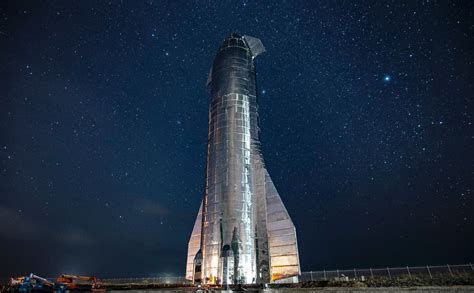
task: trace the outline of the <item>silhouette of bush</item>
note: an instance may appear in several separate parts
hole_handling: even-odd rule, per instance
[[[364,281],[357,279],[351,279],[347,281],[339,280],[335,279],[315,281],[308,281],[300,283],[302,288],[338,287],[353,287],[357,288],[372,287],[407,287],[430,286],[445,286],[468,285],[474,285],[474,273],[456,273],[452,275],[438,274],[440,275],[432,275],[431,279],[429,275],[424,276],[412,275],[413,276],[403,275],[390,278],[388,277],[380,277],[368,278]]]
[[[474,285],[474,274],[464,273],[458,273],[460,274],[446,275],[433,275],[431,279],[429,276],[407,276],[409,275],[400,276],[391,279],[387,277],[382,277],[370,278],[365,281],[368,287],[404,287],[427,286],[442,286],[465,285]]]

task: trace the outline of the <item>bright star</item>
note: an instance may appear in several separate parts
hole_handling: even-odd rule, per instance
[[[263,95],[266,94],[266,90],[264,88],[261,92]]]
[[[384,79],[385,82],[389,82],[391,79],[392,78],[388,75],[386,75],[385,74]]]

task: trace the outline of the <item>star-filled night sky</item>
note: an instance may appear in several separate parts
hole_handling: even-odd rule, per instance
[[[209,69],[220,42],[233,31],[260,38],[268,51],[257,58],[257,78],[260,106],[262,153],[271,176],[297,228],[302,270],[463,263],[474,261],[473,135],[473,4],[465,1],[147,1],[3,1],[0,5],[0,148],[0,278],[33,272],[45,276],[71,273],[112,277],[134,277],[164,275],[184,276],[188,240],[203,193],[207,142],[208,92],[205,85]]]

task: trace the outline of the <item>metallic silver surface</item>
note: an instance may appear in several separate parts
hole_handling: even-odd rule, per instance
[[[188,246],[187,278],[209,284],[241,283],[245,284],[269,282],[298,276],[300,272],[295,228],[265,168],[259,146],[258,108],[256,90],[254,58],[265,51],[260,39],[233,34],[222,43],[214,60],[207,82],[211,93],[209,111],[208,145],[205,193]]]
[[[192,232],[188,245],[188,252],[186,270],[186,279],[192,280],[195,273],[195,257],[200,249],[201,238],[202,220],[202,202],[198,212],[198,214]]]

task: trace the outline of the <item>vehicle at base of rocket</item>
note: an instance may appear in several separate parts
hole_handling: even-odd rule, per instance
[[[254,59],[266,50],[260,40],[246,35],[242,36],[234,33],[224,40],[217,53],[210,71],[207,84],[210,90],[207,161],[206,168],[205,193],[199,210],[188,246],[186,278],[204,284],[245,284],[279,282],[297,282],[300,270],[296,231],[292,221],[265,167],[260,148],[258,107],[256,85],[256,75]]]

